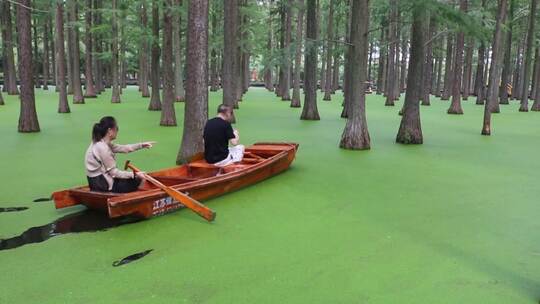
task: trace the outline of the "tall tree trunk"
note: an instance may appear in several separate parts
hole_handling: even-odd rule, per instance
[[[395,106],[394,101],[398,99],[398,96],[396,96],[396,87],[398,79],[397,78],[396,66],[397,64],[395,60],[396,56],[396,52],[398,43],[397,30],[397,20],[398,16],[397,7],[397,0],[390,0],[390,9],[389,32],[389,41],[388,64],[387,74],[386,97],[385,106]]]
[[[333,94],[338,90],[340,85],[339,83],[340,63],[341,65],[340,55],[336,53],[334,56],[333,63],[334,61],[332,72],[332,91],[331,93]]]
[[[142,27],[145,32],[142,43],[139,55],[140,68],[139,77],[139,88],[141,92],[142,97],[150,97],[150,94],[148,84],[149,75],[148,58],[148,54],[149,46],[148,42],[149,40],[146,34],[147,26],[148,28],[147,7],[147,2],[142,0],[141,9],[141,21]]]
[[[407,68],[408,46],[406,34],[404,31],[402,41],[402,48],[401,46],[402,52],[401,64],[400,73],[400,82],[399,87],[398,98],[400,93],[405,91],[406,85],[407,72]],[[430,69],[432,66],[432,64],[430,64]]]
[[[182,21],[180,12],[175,12],[174,15],[173,28],[174,34],[173,38],[174,48],[174,68],[175,66],[174,75],[175,82],[174,80],[175,99],[177,102],[184,101],[185,97],[184,87],[183,80],[183,66],[182,59],[183,53],[181,41],[182,41],[181,30],[181,25]],[[175,0],[175,6],[179,7],[183,5],[182,0]]]
[[[323,44],[323,48],[321,53],[320,56],[320,63],[321,63],[319,79],[321,93],[322,91],[323,93],[326,86],[326,59],[327,49],[327,45],[322,42],[320,43]]]
[[[33,18],[32,26],[33,36],[32,34],[33,42],[33,48],[34,46],[33,54],[34,80],[35,89],[36,88],[40,88],[39,71],[39,62],[38,41],[38,34],[37,30],[38,22],[37,18]]]
[[[373,53],[373,42],[370,42],[369,46],[368,65],[367,81],[371,83],[372,81],[372,71]]]
[[[526,41],[526,36],[522,41],[522,42],[518,44],[518,49],[517,53],[516,60],[514,75],[513,80],[514,78],[514,83],[512,93],[512,98],[514,99],[521,100],[521,88],[520,90],[523,74],[523,56],[524,48]]]
[[[428,106],[430,105],[430,95],[432,78],[433,64],[433,38],[435,34],[436,30],[436,19],[432,17],[428,22],[429,22],[427,41],[425,48],[425,56],[423,84],[423,90],[421,96],[421,101],[422,101],[421,105]]]
[[[302,48],[303,31],[304,7],[304,0],[297,0],[298,13],[297,14],[296,33],[295,46],[296,44],[295,53],[294,73],[293,80],[293,94],[290,107],[301,107],[300,86],[300,80],[301,82],[300,74],[301,70]],[[266,73],[265,75],[265,81],[266,79]]]
[[[508,19],[508,29],[505,38],[506,38],[505,47],[503,67],[501,78],[501,84],[499,93],[500,95],[500,104],[509,104],[509,100],[508,88],[511,84],[511,78],[512,64],[511,60],[512,46],[512,36],[513,26],[514,10],[514,6],[515,0],[510,0],[510,7]]]
[[[444,77],[443,92],[441,96],[441,100],[448,100],[450,97],[453,77],[453,73],[452,69],[454,65],[453,60],[453,56],[454,52],[453,47],[454,37],[450,32],[447,36],[446,54],[445,65],[445,72]]]
[[[160,62],[159,31],[159,13],[158,0],[152,0],[152,30],[153,36],[152,40],[151,69],[151,85],[152,89],[149,107],[148,109],[151,111],[157,111],[161,110],[162,105],[161,104],[159,91],[160,85]]]
[[[437,97],[441,97],[442,93],[442,87],[441,89],[443,71],[442,68],[443,64],[442,63],[442,57],[438,57],[437,60],[438,61],[437,76],[436,84],[435,95]]]
[[[271,13],[268,19],[268,33],[267,44],[266,46],[269,53],[266,58],[265,62],[266,62],[264,69],[264,76],[265,88],[270,92],[274,91],[274,87],[272,71],[273,66],[272,62],[273,52],[273,22],[272,24],[273,17]],[[271,5],[272,1],[268,5],[268,9],[270,10],[272,9]]]
[[[78,5],[76,0],[72,0],[70,7],[71,11],[70,13],[72,30],[72,52],[73,50],[72,59],[72,76],[73,80],[72,84],[73,88],[73,104],[84,104],[84,99],[82,89],[80,74],[80,57],[79,38],[78,15]]]
[[[162,91],[163,97],[160,126],[176,126],[176,121],[174,105],[175,97],[175,92],[174,88],[175,76],[173,66],[173,31],[172,18],[173,0],[165,0],[163,8],[163,84],[163,89]]]
[[[18,132],[39,132],[40,130],[35,104],[32,53],[31,15],[31,0],[19,0],[16,9],[16,16],[18,35],[20,58],[19,64],[20,86],[20,113],[18,127]]]
[[[538,77],[538,73],[540,64],[540,50],[538,46],[535,49],[535,50],[534,62],[533,67],[532,79],[531,86],[532,84],[531,93],[530,95],[533,100],[536,95],[536,85]]]
[[[293,0],[287,0],[287,2],[285,5],[285,27],[284,48],[284,52],[285,58],[283,66],[283,79],[282,96],[282,100],[287,101],[291,101],[290,90],[290,86],[291,82],[290,78],[291,74],[291,65],[292,59],[290,55],[291,35],[292,11]]]
[[[126,10],[123,6],[120,10],[121,10],[120,19],[121,21],[119,22],[120,26],[119,45],[120,45],[119,62],[119,93],[122,94],[122,89],[127,87],[126,78],[127,74],[126,53],[126,45],[125,28],[125,24],[124,20],[126,20]]]
[[[462,96],[464,100],[468,100],[470,93],[471,86],[472,68],[472,62],[474,47],[474,39],[470,36],[466,44],[465,52],[464,67],[462,87],[463,96]]]
[[[117,0],[112,0],[112,21],[111,19],[112,27],[112,39],[111,43],[112,57],[112,92],[111,103],[120,103],[121,101],[120,96],[119,71],[119,61],[118,38],[118,32],[117,9]]]
[[[385,70],[386,46],[384,45],[385,37],[385,30],[381,28],[381,35],[379,43],[379,59],[377,77],[377,89],[376,94],[380,95],[384,92],[385,76]]]
[[[74,4],[74,0],[67,0],[66,3],[66,19],[68,23],[67,26],[67,54],[68,58],[67,63],[67,95],[74,95],[73,78],[74,78],[73,73],[73,63],[74,59],[73,58],[74,54],[73,45],[74,47],[73,38],[73,33],[72,16],[71,18],[72,11],[72,7]]]
[[[348,118],[351,110],[351,104],[350,91],[351,93],[350,86],[350,70],[349,72],[350,67],[348,64],[344,64],[344,71],[343,88],[342,93],[343,91],[343,99],[342,108],[343,106],[342,112],[340,116],[342,118]],[[351,44],[351,40],[352,18],[352,12],[351,10],[353,5],[352,0],[348,0],[346,5],[347,11],[347,20],[346,24],[347,24],[345,35],[345,40],[348,46],[352,45]],[[348,61],[347,57],[347,53],[345,53],[345,62]]]
[[[333,50],[334,41],[333,43],[334,36],[333,38],[334,30],[333,32],[334,14],[334,4],[335,0],[330,0],[329,3],[328,24],[326,29],[327,33],[328,40],[327,45],[326,68],[324,95],[323,100],[327,100],[327,101],[331,100],[331,94],[333,89],[333,85],[332,80],[333,80],[332,73],[333,55],[334,49]]]
[[[56,66],[55,49],[56,51],[54,39],[55,40],[53,33],[53,27],[52,22],[53,21],[49,20],[48,27],[49,35],[48,33],[49,41],[49,51],[50,57],[49,55],[50,61],[49,78],[51,79],[53,84],[57,85]],[[56,91],[58,91],[58,88],[55,88]]]
[[[44,21],[43,42],[43,83],[42,81],[43,86],[43,90],[48,90],[49,74],[49,35],[50,19],[48,18]]]
[[[476,104],[480,105],[484,104],[484,100],[485,98],[484,93],[485,79],[484,81],[485,58],[485,43],[482,41],[478,50],[478,61],[476,73],[475,84],[475,93],[477,97]]]
[[[527,112],[528,110],[529,91],[530,71],[532,64],[532,51],[534,47],[535,26],[535,22],[537,5],[538,0],[531,0],[531,5],[527,37],[527,41],[525,49],[525,55],[523,79],[521,90],[521,102],[519,110],[521,112]]]
[[[2,35],[3,47],[4,55],[6,59],[6,69],[4,74],[5,80],[4,84],[7,89],[8,95],[15,95],[19,94],[17,86],[17,79],[15,65],[13,48],[15,44],[13,38],[12,22],[11,13],[11,5],[9,1],[2,1]]]
[[[59,89],[59,96],[58,113],[70,113],[70,110],[68,102],[66,83],[66,62],[64,42],[65,41],[64,34],[64,19],[63,15],[64,13],[63,2],[57,0],[56,5],[56,44],[55,42],[56,50],[56,61],[58,65],[57,69],[58,73],[57,79],[58,81],[57,85]]]
[[[237,85],[238,78],[236,74],[238,70],[237,64],[238,40],[238,0],[225,0],[224,5],[224,38],[223,61],[223,73],[222,77],[223,97],[223,103],[234,108],[237,103]]]
[[[409,144],[423,144],[423,137],[421,128],[420,111],[419,104],[422,93],[424,64],[426,56],[425,53],[425,37],[429,16],[426,16],[426,10],[423,5],[417,2],[413,9],[413,22],[411,30],[412,35],[411,50],[411,57],[409,63],[409,69],[405,99],[403,110],[403,114],[399,130],[396,139],[396,143]]]
[[[502,60],[501,51],[504,51],[502,43],[503,39],[503,23],[505,22],[507,11],[507,0],[498,0],[498,8],[497,19],[493,41],[491,63],[489,75],[488,95],[484,109],[484,114],[483,125],[481,133],[483,135],[491,135],[491,115],[494,105],[497,101],[499,86],[499,82],[501,74],[501,68]]]
[[[86,89],[85,96],[87,98],[95,98],[96,96],[95,87],[93,79],[93,75],[92,64],[93,61],[92,56],[93,48],[91,28],[92,28],[92,0],[86,0],[86,7],[87,9],[85,13],[85,48],[86,46],[85,55],[85,85]]]
[[[207,69],[208,47],[208,0],[190,0],[188,8],[187,59],[186,100],[183,131],[181,147],[176,160],[177,164],[188,162],[191,157],[204,150],[203,137],[203,129],[208,117],[208,78]]]
[[[219,90],[219,84],[218,65],[218,61],[217,54],[214,48],[213,47],[211,52],[210,67],[210,71],[211,73],[210,78],[211,82],[210,87],[210,91],[214,92]]]
[[[304,92],[305,98],[302,113],[300,119],[305,120],[320,120],[320,118],[317,107],[317,51],[318,47],[317,38],[318,29],[317,10],[317,6],[318,4],[316,0],[307,0],[307,20],[305,44],[304,77]]]
[[[349,66],[348,73],[345,77],[348,77],[346,90],[349,100],[350,105],[347,122],[341,137],[340,147],[345,149],[362,150],[370,149],[370,140],[365,111],[365,84],[367,73],[368,42],[369,20],[369,0],[352,0],[351,15],[351,24],[350,39],[351,45],[348,46],[345,65]]]
[[[463,114],[463,110],[461,104],[461,91],[463,71],[463,61],[464,39],[464,32],[460,31],[457,35],[456,42],[456,48],[455,52],[453,73],[452,82],[452,97],[451,104],[447,112],[449,114]],[[467,0],[460,0],[460,9],[459,9],[462,14],[466,14],[468,5]]]

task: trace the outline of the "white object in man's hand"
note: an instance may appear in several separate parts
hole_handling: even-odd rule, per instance
[[[235,130],[234,128],[233,133],[235,136],[235,137],[239,137],[239,132],[236,128]]]

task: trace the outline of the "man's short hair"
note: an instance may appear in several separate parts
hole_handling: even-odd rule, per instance
[[[223,114],[225,113],[232,112],[233,108],[230,106],[224,104],[220,104],[217,109],[217,113],[223,113]]]

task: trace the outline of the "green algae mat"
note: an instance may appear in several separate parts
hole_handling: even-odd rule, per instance
[[[381,96],[368,95],[367,115],[372,143],[371,151],[344,151],[337,147],[345,121],[339,117],[342,99],[339,93],[332,102],[319,102],[321,121],[299,121],[300,109],[293,109],[264,90],[253,88],[247,93],[236,114],[242,142],[247,145],[258,141],[289,141],[301,143],[297,158],[289,170],[264,182],[206,202],[218,215],[214,223],[209,224],[188,210],[101,231],[60,235],[42,242],[0,251],[0,303],[401,303],[537,303],[540,298],[540,212],[539,187],[540,113],[517,113],[518,105],[501,106],[502,113],[493,116],[493,137],[480,136],[483,108],[464,101],[465,116],[446,115],[448,103],[433,99],[433,106],[421,108],[425,145],[404,146],[393,143],[401,120],[397,113],[402,103],[395,107],[384,107]],[[129,159],[148,171],[173,166],[180,142],[184,104],[175,104],[179,127],[159,127],[160,112],[147,112],[148,99],[141,99],[134,87],[123,94],[121,104],[110,104],[110,91],[95,99],[87,99],[85,105],[71,105],[72,114],[56,114],[57,98],[54,93],[37,90],[37,105],[42,133],[17,134],[19,103],[16,97],[4,95],[6,105],[0,107],[0,208],[29,207],[24,211],[0,213],[0,240],[17,237],[30,228],[54,223],[58,219],[85,209],[80,207],[57,211],[51,202],[31,202],[56,190],[85,184],[83,163],[84,151],[89,143],[92,124],[104,115],[115,115],[120,125],[119,144],[153,139],[158,142],[153,149],[130,154]],[[153,249],[145,258],[117,267],[111,264],[127,256]],[[222,95],[211,94],[210,114],[214,113]],[[122,162],[129,156],[120,155],[117,161]]]

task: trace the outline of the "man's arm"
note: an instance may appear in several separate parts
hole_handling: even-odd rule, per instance
[[[235,137],[231,139],[230,138],[230,143],[233,145],[238,145],[240,139],[238,130],[234,129],[233,133]]]

